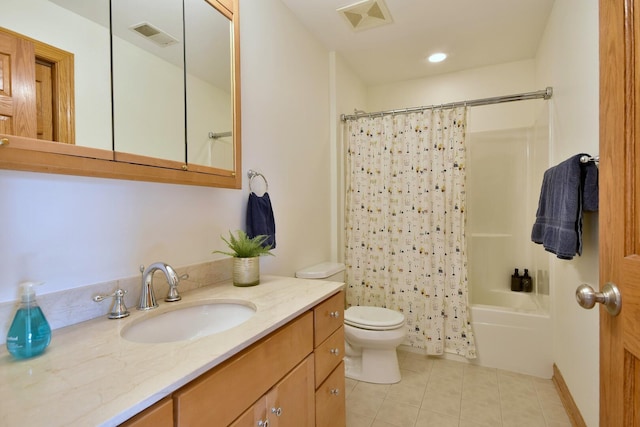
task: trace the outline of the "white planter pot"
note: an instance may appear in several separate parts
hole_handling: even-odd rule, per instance
[[[254,257],[252,258],[234,258],[233,263],[233,270],[232,279],[235,286],[245,287],[258,285],[259,283],[260,270],[259,257]]]

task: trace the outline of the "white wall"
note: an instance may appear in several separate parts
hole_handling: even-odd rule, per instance
[[[296,270],[329,259],[331,250],[330,207],[330,172],[331,156],[329,124],[329,53],[317,40],[313,39],[285,6],[278,0],[241,0],[241,17],[243,144],[243,164],[244,170],[253,169],[264,174],[267,178],[276,221],[277,256],[263,259],[263,264],[268,266],[267,271],[276,271],[281,274],[293,275]]]
[[[367,111],[377,111],[437,104],[520,93],[543,89],[546,85],[543,82],[541,87],[536,87],[535,74],[535,65],[533,59],[484,67],[440,75],[433,77],[406,81],[378,86],[370,87],[367,94],[368,98]],[[510,103],[479,107],[473,107],[469,116],[468,132],[478,132],[531,126],[542,101]]]
[[[138,265],[161,260],[179,266],[218,258],[210,250],[223,248],[219,236],[243,226],[248,189],[246,170],[250,168],[260,171],[267,177],[274,207],[278,241],[275,256],[262,259],[262,273],[293,275],[296,269],[327,259],[330,255],[329,197],[330,193],[329,98],[329,53],[300,26],[279,0],[242,0],[241,19],[243,138],[243,190],[232,190],[101,179],[0,170],[0,204],[3,208],[0,238],[0,302],[15,300],[17,282],[29,279],[47,282],[39,293],[47,293],[138,274]]]
[[[584,152],[594,155],[598,153],[598,102],[598,0],[556,0],[551,16],[537,55],[537,81],[553,86],[552,115],[553,142],[550,163],[555,164],[577,153]],[[599,339],[598,311],[581,309],[576,303],[574,295],[576,287],[583,282],[598,287],[598,214],[586,214],[583,230],[583,255],[571,261],[561,261],[552,256],[550,277],[553,306],[554,328],[554,359],[584,419],[588,426],[597,426],[599,414],[599,355],[598,351]]]

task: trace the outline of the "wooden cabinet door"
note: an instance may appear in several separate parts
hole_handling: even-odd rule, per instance
[[[305,360],[282,379],[266,396],[267,410],[267,415],[270,427],[313,427],[315,422],[315,403],[314,370],[313,355],[309,355]]]
[[[171,398],[166,398],[159,402],[130,419],[121,425],[121,427],[173,427],[173,404]]]
[[[277,427],[313,427],[315,418],[314,373],[313,355],[310,355],[289,373],[264,396],[232,423],[230,427],[256,427],[260,426]]]
[[[253,406],[248,409],[238,418],[234,422],[230,424],[230,427],[262,427],[260,426],[268,427],[267,421],[266,402],[266,397],[262,396]]]

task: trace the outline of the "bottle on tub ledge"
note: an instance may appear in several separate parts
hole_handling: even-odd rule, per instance
[[[522,278],[519,274],[519,272],[518,268],[516,268],[514,273],[511,277],[511,291],[514,291],[519,292],[523,290],[522,287]]]
[[[521,283],[522,291],[525,292],[532,292],[533,288],[533,281],[531,277],[529,276],[528,269],[524,269],[524,274],[521,279]]]

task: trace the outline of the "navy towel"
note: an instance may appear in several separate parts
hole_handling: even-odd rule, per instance
[[[582,211],[598,211],[598,169],[594,162],[581,163],[579,158],[586,154],[578,154],[546,171],[544,175],[536,218],[531,235],[532,241],[543,245],[546,250],[555,254],[561,259],[572,259],[576,254],[581,255],[582,249]]]
[[[252,192],[249,195],[246,220],[247,235],[251,238],[260,235],[266,235],[270,237],[264,242],[263,246],[271,245],[271,249],[276,247],[275,232],[275,222],[270,199],[269,194],[265,192],[261,197]]]

